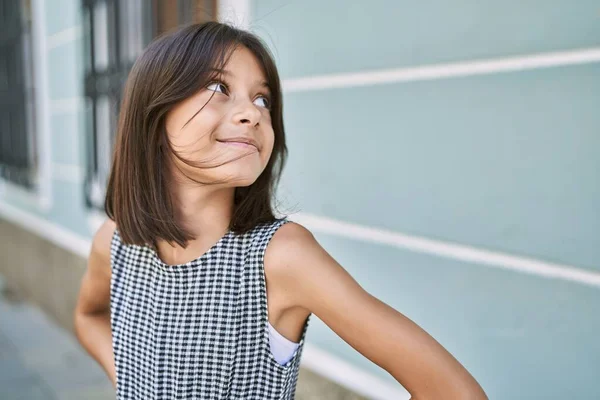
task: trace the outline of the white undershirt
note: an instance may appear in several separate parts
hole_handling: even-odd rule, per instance
[[[283,365],[292,358],[296,349],[298,348],[299,344],[291,341],[286,338],[277,331],[269,322],[269,328],[270,348],[273,355],[277,362]]]

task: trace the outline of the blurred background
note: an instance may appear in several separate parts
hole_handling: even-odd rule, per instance
[[[0,0],[0,387],[0,399],[114,399],[108,378],[73,338],[72,314],[92,235],[104,218],[102,207],[121,90],[134,60],[153,37],[182,23],[215,19],[232,23],[260,35],[273,52],[283,80],[285,119],[290,156],[278,194],[281,209],[306,227],[367,291],[417,322],[453,354],[478,380],[491,399],[600,399],[600,233],[600,3],[596,0],[451,1],[345,0]],[[408,399],[408,393],[386,372],[359,354],[314,316],[309,329],[298,390],[299,399]]]

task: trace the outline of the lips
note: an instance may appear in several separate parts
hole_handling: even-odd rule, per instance
[[[245,137],[238,137],[234,138],[220,140],[216,140],[221,143],[226,143],[234,145],[238,145],[246,147],[247,146],[252,146],[256,148],[258,151],[259,147],[258,144],[254,139]]]

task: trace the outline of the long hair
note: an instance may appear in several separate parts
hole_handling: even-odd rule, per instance
[[[270,113],[274,135],[274,147],[267,165],[255,182],[248,186],[235,188],[233,215],[229,229],[242,234],[260,223],[273,221],[275,217],[272,205],[272,197],[279,181],[287,156],[283,120],[282,97],[280,80],[272,55],[260,39],[251,33],[217,22],[188,25],[155,39],[136,60],[125,85],[119,116],[116,140],[105,200],[105,212],[116,223],[123,243],[156,246],[158,238],[184,246],[195,237],[176,222],[172,197],[168,189],[169,169],[169,157],[174,156],[192,165],[173,150],[166,134],[165,119],[168,112],[177,103],[191,96],[210,83],[216,71],[222,69],[237,46],[244,46],[254,54],[262,67],[271,93]]]

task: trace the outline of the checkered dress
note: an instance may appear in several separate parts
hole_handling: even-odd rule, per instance
[[[278,364],[270,350],[266,288],[263,265],[263,257],[267,244],[277,229],[290,220],[284,218],[261,224],[245,234],[238,235],[230,231],[200,257],[187,263],[173,266],[165,265],[150,246],[124,245],[117,229],[111,242],[111,322],[117,381],[117,399],[125,400],[200,399],[294,399],[303,345],[310,317],[305,322],[299,346],[291,359],[284,365]]]

